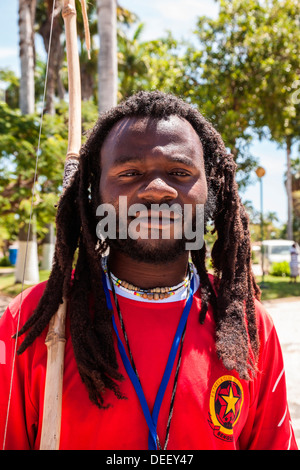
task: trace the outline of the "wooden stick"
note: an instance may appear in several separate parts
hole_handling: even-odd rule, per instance
[[[67,159],[71,157],[79,157],[79,152],[81,145],[81,89],[80,70],[78,49],[77,42],[77,30],[76,17],[75,0],[64,0],[64,5],[62,13],[65,25],[66,43],[68,70],[69,96],[69,125],[68,146]]]
[[[47,350],[47,365],[45,389],[44,404],[42,431],[40,446],[41,450],[59,450],[61,423],[62,399],[63,372],[64,368],[65,336],[66,301],[65,300],[49,324],[49,329],[46,340]]]
[[[49,328],[46,340],[47,350],[47,364],[44,403],[42,430],[40,448],[42,450],[58,450],[60,441],[62,403],[63,378],[64,364],[65,342],[65,326],[67,303],[64,299],[57,312],[49,324]],[[64,0],[64,4],[62,14],[65,24],[66,43],[68,67],[69,95],[69,124],[68,147],[65,169],[65,175],[66,175],[68,164],[74,165],[74,160],[78,161],[81,144],[81,91],[79,59],[77,41],[77,33],[75,0]],[[64,187],[67,184],[64,176]]]

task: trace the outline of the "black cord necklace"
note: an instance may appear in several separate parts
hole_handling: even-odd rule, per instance
[[[168,445],[170,429],[173,414],[175,397],[177,388],[179,371],[181,363],[181,359],[183,344],[185,336],[186,328],[186,323],[182,333],[179,351],[177,364],[175,374],[172,392],[166,431],[165,441],[163,449],[162,448],[157,434],[157,445],[159,450],[166,450]],[[137,369],[134,362],[129,342],[119,304],[112,279],[110,270],[108,265],[107,271],[117,312],[123,334],[128,351],[132,367],[140,384],[141,384]],[[190,268],[188,265],[189,283],[187,288],[187,292],[189,292],[190,285],[191,281],[191,273]]]

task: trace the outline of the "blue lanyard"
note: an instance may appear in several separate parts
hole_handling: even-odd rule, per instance
[[[157,450],[157,423],[161,405],[171,374],[181,339],[193,301],[194,287],[194,275],[190,285],[189,293],[172,345],[165,370],[156,398],[153,409],[152,416],[151,415],[144,393],[139,380],[133,369],[122,342],[119,335],[115,321],[114,316],[112,318],[113,327],[117,336],[118,348],[126,371],[134,387],[141,405],[145,419],[149,428],[148,447],[149,450]],[[107,286],[105,275],[103,274],[103,285],[106,297],[108,309],[113,310],[109,292]]]

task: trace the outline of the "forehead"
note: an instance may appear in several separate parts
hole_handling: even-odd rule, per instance
[[[198,135],[190,123],[185,119],[175,115],[171,115],[166,119],[159,119],[148,117],[127,117],[122,119],[115,124],[104,141],[101,151],[101,155],[102,165],[108,158],[111,163],[120,156],[129,153],[131,157],[134,152],[138,155],[157,148],[162,149],[170,153],[183,152],[192,158],[203,158],[202,146]]]

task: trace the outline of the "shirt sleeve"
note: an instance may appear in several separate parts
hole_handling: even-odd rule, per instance
[[[241,448],[249,450],[297,450],[297,445],[294,434],[287,399],[287,394],[285,374],[283,357],[277,333],[273,325],[262,350],[257,377],[250,385],[252,400],[250,406],[248,420],[239,440]]]

